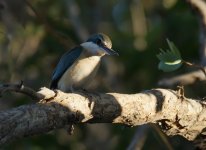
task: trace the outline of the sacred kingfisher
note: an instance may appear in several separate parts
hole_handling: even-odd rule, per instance
[[[53,73],[52,79],[50,87],[52,89],[58,89],[64,92],[72,92],[77,89],[85,89],[92,81],[99,67],[101,59],[104,55],[117,55],[119,54],[112,49],[111,50],[112,44],[110,38],[106,35],[102,33],[98,33],[93,35],[85,42],[76,47],[75,47],[69,51],[68,51],[62,56]]]

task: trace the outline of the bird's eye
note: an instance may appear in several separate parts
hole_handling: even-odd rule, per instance
[[[96,44],[99,45],[101,44],[101,39],[97,39]]]

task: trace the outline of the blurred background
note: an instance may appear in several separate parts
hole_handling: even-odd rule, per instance
[[[52,73],[62,54],[71,48],[87,39],[89,35],[98,32],[103,32],[111,37],[113,44],[113,49],[117,51],[120,56],[116,57],[110,57],[108,56],[104,58],[97,76],[91,85],[90,91],[102,92],[135,93],[148,89],[162,87],[157,84],[162,78],[171,77],[191,70],[187,67],[183,67],[177,71],[170,73],[164,73],[158,69],[158,60],[156,56],[159,52],[159,48],[168,49],[166,41],[167,38],[174,42],[181,52],[184,59],[192,62],[199,63],[199,21],[197,16],[191,8],[188,3],[180,0],[160,0],[156,1],[152,0],[87,0],[83,1],[79,0],[0,0],[0,83],[19,83],[22,79],[25,85],[37,90],[44,86],[48,87],[51,80]],[[191,143],[179,137],[168,138],[154,125],[130,128],[119,125],[101,124],[75,125],[74,135],[70,136],[63,129],[54,131],[44,134],[18,140],[3,147],[3,149],[18,149],[39,150],[48,149],[53,150],[60,149],[83,150],[111,150],[115,149],[122,150],[128,148],[135,134],[139,134],[142,139],[139,147],[143,149],[183,149],[181,148],[194,149]],[[29,98],[21,94],[7,93],[0,98],[0,111],[32,102]],[[205,87],[203,83],[197,83],[186,87],[186,97],[200,98],[205,91]],[[168,87],[169,88],[177,89],[175,87]]]

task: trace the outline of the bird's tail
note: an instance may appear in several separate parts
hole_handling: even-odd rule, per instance
[[[57,81],[56,80],[52,80],[52,81],[50,85],[50,89],[57,89]]]

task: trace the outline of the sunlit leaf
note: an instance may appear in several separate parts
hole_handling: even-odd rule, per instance
[[[172,64],[172,65],[168,63],[166,63],[162,61],[160,61],[158,67],[158,69],[163,70],[165,72],[169,72],[174,71],[181,67],[182,63],[180,63]]]
[[[172,42],[168,40],[167,41],[169,48],[169,50],[165,50],[165,51],[161,49],[160,48],[160,52],[157,56],[157,57],[160,61],[158,67],[159,69],[164,71],[167,72],[173,71],[176,70],[181,67],[182,63],[182,60],[181,55],[179,51],[173,42]]]

